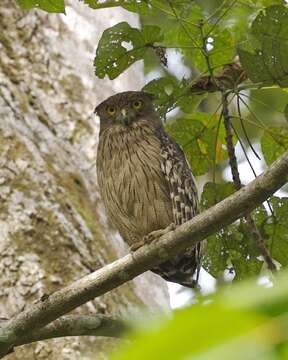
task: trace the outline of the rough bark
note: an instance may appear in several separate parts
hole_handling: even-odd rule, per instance
[[[39,11],[23,12],[11,0],[2,0],[0,7],[0,212],[0,317],[8,318],[24,309],[26,305],[119,257],[127,251],[123,242],[107,222],[99,197],[96,182],[95,156],[97,143],[98,121],[93,115],[93,109],[97,103],[115,92],[140,88],[142,84],[141,67],[135,66],[113,82],[106,80],[100,81],[94,76],[92,62],[95,48],[103,29],[125,19],[135,24],[135,17],[119,9],[94,11],[75,1],[67,8],[67,15],[46,14]],[[91,312],[124,317],[136,312],[144,305],[152,311],[167,308],[167,293],[165,283],[155,275],[146,273],[135,280],[108,294],[80,308],[77,313]],[[105,358],[105,349],[113,340],[89,338],[56,339],[18,348],[8,359],[76,359]]]

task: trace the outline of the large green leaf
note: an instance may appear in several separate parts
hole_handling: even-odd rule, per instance
[[[216,114],[198,113],[194,113],[166,124],[166,129],[172,136],[182,147],[191,165],[195,175],[201,175],[205,173],[217,163],[227,158],[227,154],[226,147],[222,146],[225,142],[224,136],[224,130],[221,124],[218,134],[217,135],[218,118]],[[216,141],[216,136],[217,138],[217,144]]]
[[[134,345],[126,348],[123,354],[113,358],[119,360],[130,360],[134,359],[141,360],[154,360],[158,359],[173,360],[177,360],[192,359],[192,354],[194,354],[193,359],[198,354],[214,348],[225,342],[242,335],[258,327],[264,322],[263,315],[249,313],[245,311],[233,310],[225,308],[222,304],[210,304],[206,306],[197,306],[176,311],[173,315],[173,320],[165,322],[160,326],[136,335],[132,338]]]
[[[155,26],[144,26],[142,30],[131,27],[127,22],[121,22],[114,26],[105,30],[103,33],[98,45],[94,62],[96,70],[96,75],[100,78],[104,78],[107,74],[110,79],[114,79],[122,72],[128,68],[132,64],[138,60],[142,59],[148,48],[152,46],[154,42],[158,42],[162,40],[162,36],[160,28]]]
[[[154,12],[149,15],[149,21],[146,23],[151,23],[160,26],[164,35],[164,38],[161,44],[169,48],[174,47],[192,62],[193,66],[204,71],[207,69],[205,60],[203,56],[201,33],[199,25],[200,21],[204,18],[202,11],[196,3],[192,1],[183,1],[183,5],[181,7],[181,2],[170,1],[166,1],[166,7],[157,5],[159,4],[154,4]],[[148,18],[144,17],[144,21]]]
[[[169,1],[165,8],[161,7],[162,11],[159,10],[149,15],[149,23],[156,24],[161,27],[164,35],[164,39],[161,45],[169,47],[174,47],[184,55],[184,60],[192,64],[193,67],[202,72],[207,72],[207,56],[209,57],[209,61],[211,68],[220,68],[226,63],[231,61],[235,54],[235,39],[231,34],[228,28],[224,29],[216,24],[210,24],[205,19],[206,14],[202,10],[199,5],[194,2],[186,3],[181,5],[174,1]],[[207,46],[207,53],[206,55],[204,49]],[[153,0],[150,5],[153,7]],[[154,9],[161,8],[155,6]]]
[[[48,12],[55,13],[65,13],[65,7],[64,0],[17,0],[18,4],[25,10],[29,10],[33,8],[38,8]]]
[[[240,57],[241,63],[245,69],[250,79],[254,82],[260,82],[268,85],[273,84],[277,84],[281,87],[288,87],[288,9],[283,5],[273,5],[261,11],[253,22],[251,29],[251,34],[246,43],[239,46],[238,51]]]
[[[117,360],[152,359],[183,360],[187,359],[200,360],[253,359],[258,360],[287,359],[279,353],[279,347],[287,347],[288,337],[287,325],[288,307],[288,273],[284,272],[276,277],[273,288],[257,285],[254,279],[245,283],[231,285],[223,288],[215,296],[199,297],[197,303],[188,308],[176,311],[170,317],[150,326],[146,326],[144,330],[139,330],[130,336],[131,342],[125,344],[120,352],[112,358]]]

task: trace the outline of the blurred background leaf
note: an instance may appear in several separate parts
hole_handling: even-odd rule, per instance
[[[124,345],[122,350],[112,358],[118,360],[143,359],[155,359],[164,358],[168,360],[201,359],[213,360],[234,359],[286,359],[288,340],[288,275],[287,271],[275,278],[273,287],[258,285],[255,279],[248,282],[244,282],[224,287],[218,294],[211,296],[198,297],[196,303],[189,307],[174,312],[170,319],[164,319],[158,323],[144,329],[137,331],[129,336],[131,343]]]

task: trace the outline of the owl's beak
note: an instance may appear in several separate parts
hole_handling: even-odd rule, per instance
[[[122,110],[121,108],[120,114],[118,116],[117,120],[121,123],[126,126],[129,126],[132,122],[131,115],[130,117],[129,110],[127,113],[127,111],[124,107]]]

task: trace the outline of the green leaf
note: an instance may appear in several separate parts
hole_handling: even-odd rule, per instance
[[[154,102],[156,109],[161,116],[165,115],[167,112],[176,107],[176,104],[181,92],[180,89],[180,82],[176,80],[173,76],[167,76],[153,80],[144,86],[142,90],[150,93],[154,95]]]
[[[251,29],[251,35],[246,42],[238,47],[238,51],[241,63],[250,78],[253,82],[261,82],[267,85],[277,84],[281,87],[288,87],[288,9],[282,5],[273,5],[261,11],[253,22]]]
[[[267,129],[261,139],[261,146],[264,157],[267,164],[269,165],[273,162],[280,156],[288,149],[288,129],[285,127],[276,127]]]
[[[179,85],[180,93],[177,100],[176,106],[179,106],[182,111],[187,114],[195,113],[197,111],[198,107],[205,98],[207,98],[208,94],[207,93],[199,94],[191,94],[190,87],[191,89],[191,79],[182,79],[182,80]]]
[[[234,284],[224,287],[214,295],[198,297],[196,303],[187,308],[176,311],[168,318],[155,322],[141,330],[136,331],[128,337],[130,341],[123,345],[119,353],[111,358],[117,360],[144,359],[159,359],[159,353],[161,359],[182,360],[187,359],[200,360],[253,359],[258,360],[287,359],[276,354],[283,355],[288,343],[287,321],[288,309],[288,271],[276,275],[273,287],[260,286],[256,284],[256,279],[243,283]]]
[[[93,9],[101,9],[122,6],[125,10],[136,12],[142,15],[154,15],[159,10],[162,14],[169,15],[169,9],[171,12],[171,8],[168,1],[164,0],[148,0],[150,1],[144,0],[81,0],[86,4]],[[190,0],[174,0],[170,2],[177,11],[188,11],[192,5]],[[174,16],[170,12],[170,16]]]
[[[239,223],[232,224],[226,227],[217,233],[207,238],[203,263],[204,268],[215,277],[222,277],[224,270],[231,269],[232,273],[235,273],[235,280],[241,280],[254,275],[258,275],[264,263],[256,258],[259,256],[259,251],[251,234],[247,227],[246,223],[241,220]],[[230,195],[235,191],[234,184],[227,182],[222,184],[218,184],[207,182],[204,187],[201,198],[201,207],[206,210]],[[256,218],[261,216],[261,221],[267,214],[264,208],[258,208],[253,214]]]
[[[207,182],[204,187],[201,198],[201,206],[202,210],[208,209],[217,203],[221,201],[232,194],[235,190],[235,185],[231,182],[227,182],[222,184],[218,184],[211,182]]]
[[[226,228],[226,229],[207,238],[203,263],[203,267],[212,275],[217,278],[222,276],[224,271],[229,267],[229,258],[230,260],[228,245],[227,247],[226,241],[228,238],[228,241],[235,242],[237,236],[241,235],[237,233],[237,229],[233,224]],[[207,182],[204,187],[201,198],[201,210],[207,209],[219,202],[230,195],[235,191],[234,184],[232,183],[216,184],[211,182]]]
[[[217,139],[216,150],[216,155],[215,152],[215,145],[217,133],[218,116],[214,114],[200,113],[195,113],[166,124],[166,129],[172,136],[182,147],[192,168],[195,175],[201,175],[205,173],[214,166],[214,161],[217,163],[227,158],[227,153],[225,145],[224,147],[225,139],[224,130],[221,124]]]
[[[154,79],[144,86],[142,90],[150,93],[154,95],[154,101],[155,107],[160,116],[163,117],[171,110],[179,106],[181,110],[186,113],[192,113],[196,111],[199,105],[204,98],[207,97],[207,94],[197,95],[192,95],[190,91],[191,81],[183,79],[182,81],[179,81],[174,77],[168,74],[165,77]]]
[[[231,62],[231,60],[236,56],[235,39],[231,33],[228,29],[224,29],[221,27],[216,27],[211,35],[210,42],[211,46],[213,46],[212,50],[208,52],[211,64],[213,68],[217,71],[221,68],[227,63]]]
[[[29,10],[33,8],[38,8],[51,13],[65,13],[65,7],[64,0],[17,0],[18,4],[25,10]]]
[[[105,8],[118,7],[120,6],[127,10],[144,14],[148,13],[150,10],[147,1],[131,0],[83,0],[85,4],[89,5],[92,9],[100,9]]]
[[[143,27],[142,31],[131,27],[127,22],[121,22],[114,26],[105,30],[102,35],[97,48],[94,63],[96,70],[96,75],[100,78],[104,78],[107,74],[110,79],[114,79],[130,66],[132,64],[138,60],[142,59],[148,48],[152,46],[154,42],[158,42],[162,40],[162,36],[160,28],[156,26],[150,26],[148,25]]]
[[[235,309],[227,309],[224,304],[217,304],[213,303],[211,304],[194,306],[174,312],[173,317],[170,321],[163,322],[156,327],[150,328],[131,337],[132,343],[125,346],[121,354],[112,358],[119,360],[130,360],[134,359],[141,360],[154,359],[177,360],[192,359],[200,358],[203,353],[219,346],[224,342],[237,338],[254,329],[261,325],[264,321],[265,317],[256,313],[250,313],[246,311]],[[213,357],[206,359],[216,359]],[[206,335],[209,330],[209,336]]]

